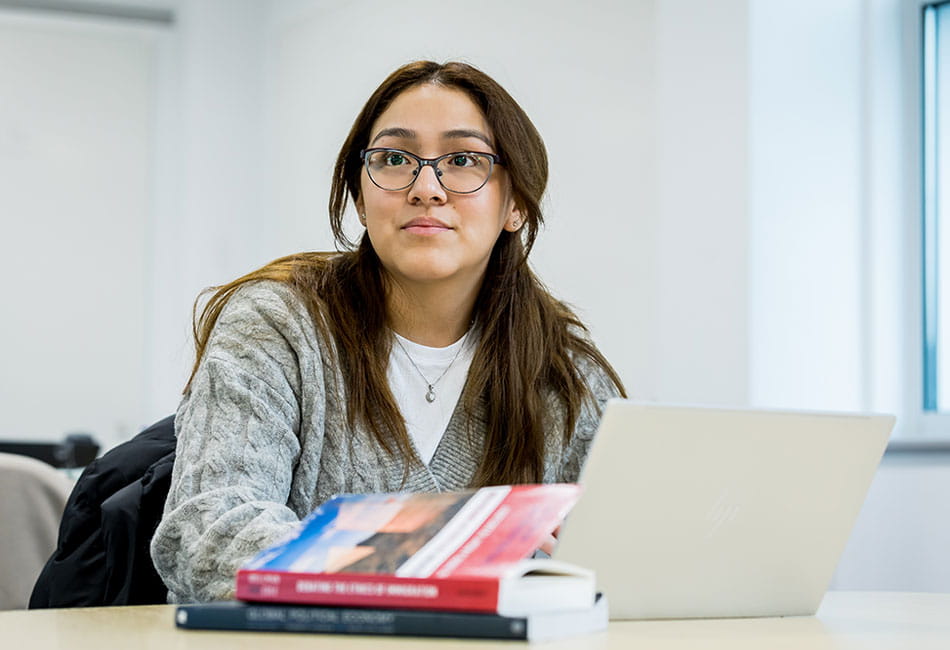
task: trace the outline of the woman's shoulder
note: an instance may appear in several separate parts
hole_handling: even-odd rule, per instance
[[[314,318],[307,303],[297,290],[287,283],[276,280],[262,279],[249,281],[237,287],[227,299],[222,309],[215,328],[219,333],[223,331],[239,332],[245,335],[257,338],[276,336],[291,342],[296,339],[306,339],[312,343],[315,332]],[[315,306],[320,301],[314,301]]]
[[[226,299],[225,310],[232,312],[255,312],[284,313],[301,318],[308,315],[311,308],[319,308],[322,303],[316,294],[319,276],[327,271],[333,258],[338,257],[340,253],[300,253],[278,259],[224,287],[234,287]],[[305,297],[304,292],[309,292]]]
[[[250,307],[256,306],[287,309],[292,310],[304,303],[295,289],[286,282],[270,279],[256,279],[244,283],[234,291],[229,301],[231,305],[240,305]]]
[[[227,301],[222,311],[222,320],[227,316],[231,319],[261,314],[278,315],[283,315],[287,317],[298,317],[307,313],[307,308],[302,298],[295,289],[288,284],[277,280],[263,279],[246,282],[236,288]]]

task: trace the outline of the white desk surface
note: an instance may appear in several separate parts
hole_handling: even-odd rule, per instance
[[[701,649],[876,650],[950,649],[950,594],[923,594],[888,592],[829,592],[816,616],[784,618],[612,622],[607,632],[545,643],[536,646],[553,649]],[[256,649],[387,648],[476,649],[519,647],[519,642],[281,633],[191,631],[176,629],[173,622],[174,606],[153,606],[0,612],[0,647],[11,650],[229,650]]]

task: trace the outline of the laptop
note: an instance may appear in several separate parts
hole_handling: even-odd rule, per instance
[[[562,526],[554,558],[595,569],[600,590],[608,596],[611,620],[813,615],[822,601],[877,468],[896,418],[892,416],[721,409],[652,405],[617,399],[608,402],[580,479],[585,492]]]

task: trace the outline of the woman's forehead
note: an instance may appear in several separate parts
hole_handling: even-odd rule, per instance
[[[464,91],[453,88],[429,84],[411,88],[399,94],[375,121],[371,130],[371,145],[384,137],[411,142],[438,141],[454,141],[472,138],[484,141],[490,147],[493,143],[491,130],[482,111]]]

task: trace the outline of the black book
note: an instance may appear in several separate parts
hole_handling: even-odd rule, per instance
[[[222,630],[416,636],[503,639],[538,641],[581,635],[606,629],[608,618],[607,599],[599,593],[595,604],[587,609],[556,611],[519,617],[510,617],[490,614],[402,609],[373,609],[243,602],[233,601],[180,605],[176,608],[176,623],[179,628],[210,630]]]

